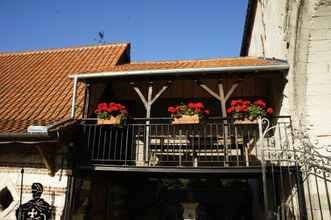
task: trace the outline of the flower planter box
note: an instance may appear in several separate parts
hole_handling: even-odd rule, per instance
[[[243,118],[245,119],[235,119],[234,122],[235,125],[254,125],[258,124],[258,123],[257,119],[251,120],[247,118]]]
[[[116,125],[120,124],[122,120],[122,116],[120,115],[119,115],[115,117],[112,116],[108,119],[99,119],[98,117],[97,121],[97,124],[100,125]]]
[[[199,116],[197,115],[183,115],[180,117],[176,117],[178,118],[174,117],[173,119],[172,124],[198,124],[200,123]]]

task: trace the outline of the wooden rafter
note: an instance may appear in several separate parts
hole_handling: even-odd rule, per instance
[[[215,92],[211,89],[205,84],[198,81],[198,85],[208,93],[219,101],[221,105],[222,115],[223,118],[227,117],[226,107],[226,103],[227,101],[239,85],[241,80],[236,81],[231,87],[229,91],[225,94],[223,83],[223,81],[221,80],[219,80],[218,85],[218,93]]]

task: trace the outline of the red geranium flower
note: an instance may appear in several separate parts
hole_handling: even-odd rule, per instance
[[[199,102],[198,102],[194,104],[194,106],[197,110],[197,108],[202,108],[203,107],[203,103]]]
[[[266,103],[261,99],[256,101],[253,103],[262,108],[264,108],[266,107]]]
[[[176,112],[176,108],[171,106],[169,107],[168,108],[168,112],[172,113]]]
[[[232,113],[234,111],[234,107],[230,107],[227,109],[227,113]]]
[[[247,112],[248,110],[248,106],[242,106],[240,109],[241,112]]]
[[[231,106],[234,106],[238,104],[238,101],[236,100],[232,100],[231,102]]]
[[[111,107],[112,111],[118,111],[122,108],[121,107],[119,104],[113,103],[112,105],[111,103],[110,109]]]
[[[266,112],[267,110],[267,113],[272,114],[273,113],[273,109],[271,108],[267,108]]]
[[[192,109],[195,108],[195,104],[191,102],[190,104],[189,102],[187,106],[189,106],[187,107]]]
[[[98,109],[101,111],[106,111],[108,107],[106,103],[101,103],[98,105]]]
[[[207,109],[203,111],[205,112],[204,113],[207,115],[211,114],[209,113],[211,112]]]

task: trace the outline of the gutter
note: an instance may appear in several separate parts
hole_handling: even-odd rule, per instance
[[[263,65],[241,66],[218,67],[198,68],[191,68],[175,69],[141,70],[130,71],[108,72],[103,72],[91,73],[79,74],[69,75],[69,79],[74,79],[74,81],[79,80],[98,78],[120,77],[147,76],[145,75],[152,76],[160,76],[164,75],[169,76],[184,76],[190,73],[201,73],[205,74],[207,73],[211,74],[215,74],[227,72],[240,72],[255,71],[253,72],[260,71],[283,71],[289,69],[289,65],[285,62],[280,64]]]
[[[45,142],[57,142],[59,138],[59,135],[56,133],[50,133],[46,132],[44,133],[0,133],[0,144],[20,143],[29,144],[33,144]]]
[[[4,133],[0,133],[0,144],[20,143],[24,144],[28,144],[49,143],[53,143],[58,142],[60,138],[60,134],[59,133],[56,129],[57,127],[69,122],[73,120],[71,119],[67,119],[63,120],[47,126],[42,126],[47,130],[44,132],[32,132],[12,133],[8,132]]]

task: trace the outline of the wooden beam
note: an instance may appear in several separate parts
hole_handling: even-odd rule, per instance
[[[220,101],[221,101],[220,96],[217,94],[206,85],[204,84],[199,84],[200,88],[201,87],[208,93],[212,96]]]
[[[147,109],[147,101],[142,93],[138,87],[134,86],[133,88],[136,92],[140,98],[144,105],[145,109]]]
[[[226,106],[226,102],[224,92],[223,81],[220,80],[218,84],[219,94],[220,101],[221,103],[222,117],[226,118],[227,117]]]
[[[52,154],[47,154],[43,148],[38,145],[35,146],[35,147],[38,151],[46,168],[49,170],[49,174],[50,176],[54,176],[55,174],[55,168],[54,159],[49,157],[50,156],[47,156]]]
[[[239,85],[240,81],[235,82],[233,85],[232,85],[230,89],[227,93],[225,97],[225,101],[227,101]]]
[[[155,96],[152,100],[151,103],[152,101],[152,105],[163,93],[164,92],[165,92],[169,85],[166,85],[162,87],[162,88]]]
[[[227,117],[226,107],[226,103],[227,101],[239,85],[239,84],[241,80],[238,81],[233,84],[228,92],[225,94],[222,80],[219,80],[218,85],[218,94],[211,89],[206,85],[197,81],[198,85],[202,88],[208,93],[219,101],[221,106],[222,116],[223,118]]]

